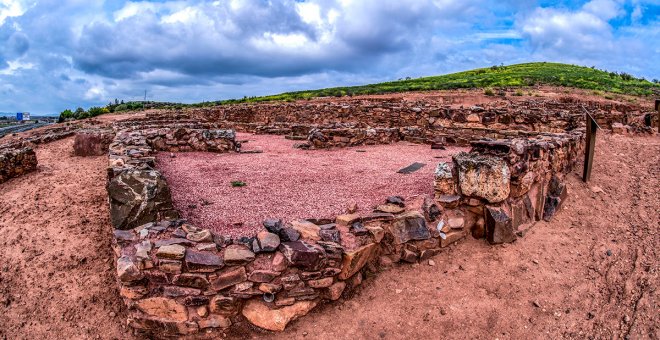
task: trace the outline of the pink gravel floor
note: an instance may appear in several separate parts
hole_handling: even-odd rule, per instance
[[[159,153],[157,160],[158,168],[164,173],[170,186],[175,206],[187,220],[198,226],[211,229],[231,237],[250,236],[262,228],[261,221],[267,218],[280,218],[286,221],[302,218],[329,218],[345,212],[350,205],[357,204],[360,211],[371,211],[372,207],[384,202],[385,198],[392,195],[411,197],[415,195],[433,193],[433,172],[438,162],[450,160],[452,155],[465,149],[451,146],[444,150],[433,150],[427,145],[417,145],[404,142],[388,145],[366,146],[327,150],[302,150],[293,148],[294,141],[285,140],[283,136],[238,134],[237,139],[250,141],[243,144],[243,150],[263,149],[263,153],[249,154],[219,154],[199,152],[179,153],[172,159],[169,153]],[[424,167],[411,174],[400,174],[396,171],[414,162],[426,163]],[[248,184],[243,187],[231,187],[231,181],[242,181]]]

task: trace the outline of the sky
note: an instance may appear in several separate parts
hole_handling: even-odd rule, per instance
[[[403,78],[442,74],[495,65],[537,61],[563,62],[628,73],[649,79],[660,78],[660,0],[535,1],[531,0],[293,0],[167,1],[79,0],[0,0],[0,112],[30,111],[34,114],[54,114],[68,108],[99,106],[114,100],[141,100],[146,89],[148,100],[189,103],[279,93],[287,91],[364,84]]]

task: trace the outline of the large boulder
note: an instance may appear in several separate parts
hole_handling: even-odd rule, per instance
[[[115,228],[124,230],[133,228],[158,219],[165,216],[174,217],[176,213],[173,207],[169,188],[166,182],[160,173],[154,170],[128,170],[121,173],[108,182],[107,189],[109,195],[111,222]]]
[[[480,197],[491,203],[496,203],[501,202],[508,198],[510,193],[510,171],[508,166],[504,160],[495,156],[461,152],[453,157],[454,163],[456,167],[458,175],[458,185],[461,193],[466,196]]]
[[[108,148],[114,136],[112,132],[100,130],[84,130],[76,133],[74,140],[74,155],[79,156],[98,156],[108,154]]]

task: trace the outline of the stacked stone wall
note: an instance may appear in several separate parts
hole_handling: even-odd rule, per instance
[[[26,143],[19,142],[17,143],[11,143],[0,146],[0,184],[12,178],[17,177],[30,172],[36,170],[37,166],[37,159],[34,150]]]

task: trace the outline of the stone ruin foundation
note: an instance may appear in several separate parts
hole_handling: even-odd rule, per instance
[[[121,295],[128,308],[128,325],[144,333],[159,336],[178,336],[226,330],[241,319],[266,330],[283,331],[288,322],[304,315],[319,304],[337,300],[362,283],[365,272],[378,273],[380,267],[394,263],[413,263],[425,260],[465,237],[482,238],[492,244],[515,242],[538,220],[549,220],[558,212],[567,196],[563,178],[580,164],[584,145],[584,111],[609,124],[633,121],[645,112],[629,113],[635,108],[572,101],[567,99],[499,103],[467,108],[439,103],[388,100],[235,105],[165,114],[154,114],[114,124],[110,144],[107,188],[113,227],[117,277]],[[284,135],[287,139],[300,140],[296,147],[308,149],[335,148],[406,141],[441,149],[447,145],[470,145],[469,151],[455,154],[450,162],[440,162],[429,183],[435,194],[408,199],[397,196],[386,197],[370,212],[304,219],[265,219],[258,233],[234,239],[183,220],[173,204],[167,179],[156,169],[156,152],[200,151],[232,154],[242,151],[235,131]]]

